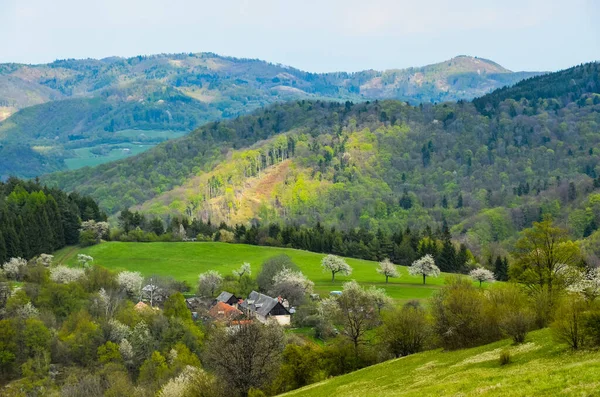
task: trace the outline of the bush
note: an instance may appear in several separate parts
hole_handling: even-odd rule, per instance
[[[511,361],[511,355],[509,350],[505,349],[500,353],[499,360],[500,365],[503,366],[509,364]]]
[[[600,311],[593,311],[588,313],[585,317],[584,322],[585,327],[584,331],[588,338],[590,343],[595,346],[600,346]]]
[[[583,298],[577,295],[569,295],[560,302],[555,314],[555,320],[551,325],[552,331],[557,342],[568,344],[572,349],[576,350],[584,346],[588,337],[585,331],[586,307],[586,303]]]
[[[92,230],[81,231],[79,238],[79,242],[82,247],[85,247],[94,245],[98,243],[97,239],[96,238],[96,233]]]
[[[388,312],[384,314],[383,325],[378,329],[380,339],[387,350],[396,358],[416,353],[423,350],[431,334],[431,328],[425,312],[420,306],[406,305],[401,309]]]
[[[487,301],[487,308],[486,312],[488,316],[493,317],[504,336],[511,337],[515,343],[524,343],[527,334],[533,325],[534,315],[532,308],[530,307],[528,298],[524,291],[518,286],[510,284],[505,285],[499,285],[486,291]]]
[[[485,331],[487,323],[484,314],[484,296],[480,289],[473,286],[472,282],[466,278],[456,277],[450,277],[447,283],[432,299],[433,330],[439,339],[443,347],[447,349],[456,349],[484,344],[492,339]]]

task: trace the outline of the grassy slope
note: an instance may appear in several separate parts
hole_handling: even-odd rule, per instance
[[[318,397],[323,396],[349,397],[368,396],[440,396],[445,395],[476,396],[527,396],[572,395],[583,396],[596,395],[600,389],[600,355],[596,352],[572,352],[565,346],[553,342],[548,329],[531,333],[526,343],[520,346],[511,346],[511,341],[505,340],[481,347],[452,352],[430,351],[390,361],[318,383],[286,394],[286,396]],[[510,348],[513,362],[501,368],[498,361],[499,353],[504,348]]]
[[[57,262],[73,265],[79,252],[93,256],[96,263],[111,269],[140,271],[144,275],[156,274],[172,276],[177,279],[188,281],[192,286],[196,284],[198,274],[211,269],[219,270],[222,274],[228,274],[246,261],[252,265],[253,275],[257,274],[259,267],[266,259],[279,254],[287,254],[315,284],[315,290],[325,296],[332,290],[340,290],[343,282],[354,279],[367,286],[374,285],[385,288],[388,294],[399,302],[412,299],[422,299],[430,297],[443,283],[443,277],[427,279],[427,285],[423,286],[421,278],[408,275],[406,267],[400,267],[402,275],[399,279],[391,279],[386,286],[384,277],[376,273],[376,262],[347,258],[348,262],[353,269],[353,274],[349,276],[336,275],[335,283],[331,283],[331,275],[321,272],[320,261],[324,255],[300,250],[237,244],[215,243],[136,243],[108,242],[82,249],[73,247],[68,247],[55,253]]]

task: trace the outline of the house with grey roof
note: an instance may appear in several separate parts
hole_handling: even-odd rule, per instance
[[[249,294],[248,298],[240,303],[239,307],[248,318],[254,318],[264,323],[270,319],[274,319],[281,325],[290,325],[290,313],[283,303],[283,300],[279,298],[275,298],[253,291]]]
[[[222,291],[217,297],[216,299],[216,303],[221,302],[237,308],[238,304],[238,302],[240,299],[233,294],[226,291]]]

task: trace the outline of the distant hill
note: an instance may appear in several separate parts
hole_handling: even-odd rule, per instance
[[[348,229],[360,227],[375,231],[379,228],[389,231],[411,228],[440,227],[446,221],[455,236],[478,254],[481,250],[502,250],[520,230],[549,214],[569,229],[575,239],[591,236],[600,226],[600,193],[595,190],[600,187],[600,64],[592,63],[520,82],[512,89],[496,91],[473,101],[416,106],[393,100],[357,104],[304,100],[273,105],[265,109],[227,121],[209,123],[180,139],[170,141],[129,159],[85,169],[48,175],[41,180],[50,184],[92,195],[106,211],[113,214],[129,206],[163,217],[180,215],[218,222],[237,223],[282,221],[303,224],[321,224]],[[529,99],[521,94],[526,90],[537,93],[535,86],[544,88]]]
[[[0,156],[0,179],[10,174],[31,177],[49,172],[109,161],[116,152],[136,146],[145,148],[186,133],[209,121],[235,117],[276,102],[300,99],[326,99],[360,101],[378,99],[398,99],[414,104],[469,99],[540,73],[530,72],[514,73],[489,60],[465,56],[460,56],[438,64],[400,70],[326,73],[309,73],[294,68],[258,60],[224,57],[209,53],[80,60],[62,60],[44,65],[0,64]],[[24,153],[23,145],[36,154],[17,159],[14,153]]]

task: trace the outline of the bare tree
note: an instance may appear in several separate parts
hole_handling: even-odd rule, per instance
[[[232,395],[247,396],[250,389],[255,388],[259,389],[268,384],[276,377],[281,361],[281,357],[284,346],[284,336],[282,328],[275,324],[265,325],[256,322],[248,324],[240,325],[235,331],[222,329],[216,330],[208,342],[204,354],[204,361],[208,367],[213,369],[222,382],[226,383]]]

